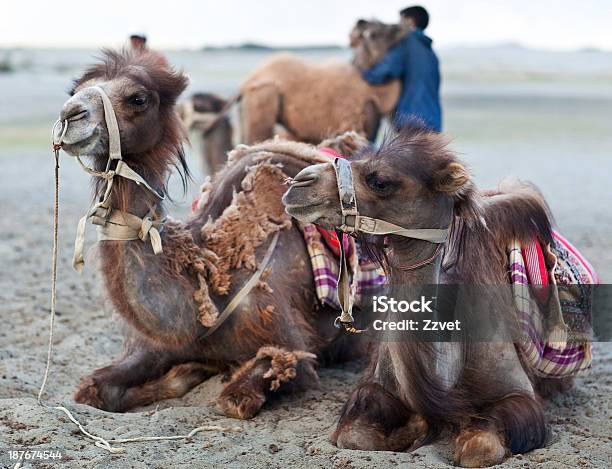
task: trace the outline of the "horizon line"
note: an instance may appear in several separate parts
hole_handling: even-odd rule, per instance
[[[350,46],[332,43],[312,44],[287,44],[277,45],[263,42],[251,41],[244,41],[239,43],[217,44],[204,44],[200,46],[184,46],[152,47],[152,49],[169,52],[209,52],[233,50],[252,51],[265,51],[300,50],[335,49],[348,50]],[[555,48],[531,46],[514,41],[499,41],[501,42],[483,43],[468,42],[444,45],[437,48],[439,50],[462,49],[475,49],[498,48],[504,47],[536,51],[557,53],[582,52],[592,52],[611,53],[612,49],[593,46],[586,46],[571,48]],[[117,46],[109,45],[65,45],[61,44],[55,45],[21,45],[17,44],[9,45],[0,44],[0,50],[98,50],[104,48],[117,48]],[[123,43],[120,47],[127,47]]]

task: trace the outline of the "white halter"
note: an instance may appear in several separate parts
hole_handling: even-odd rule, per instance
[[[123,241],[139,239],[146,242],[149,238],[154,254],[162,253],[162,243],[159,231],[162,227],[165,220],[152,218],[154,214],[150,211],[144,218],[122,211],[110,208],[110,201],[114,177],[118,176],[131,180],[147,189],[159,199],[164,201],[164,196],[151,187],[143,178],[126,164],[122,158],[119,128],[114,110],[110,99],[101,87],[92,85],[91,89],[97,91],[101,97],[104,109],[104,115],[109,138],[109,157],[105,171],[96,171],[86,166],[79,156],[75,157],[83,169],[92,176],[102,178],[107,181],[106,189],[100,200],[92,205],[86,215],[81,218],[77,227],[73,260],[73,267],[81,273],[84,265],[84,250],[86,223],[90,217],[93,224],[97,225],[98,240],[116,240]],[[59,120],[54,123],[52,133],[54,149],[58,150],[61,146],[68,126],[69,120]],[[111,169],[111,163],[113,159],[117,161],[115,169]],[[55,135],[59,124],[60,130],[59,135]]]

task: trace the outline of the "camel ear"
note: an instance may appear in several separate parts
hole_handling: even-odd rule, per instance
[[[447,166],[440,170],[436,176],[435,183],[435,189],[440,192],[450,196],[454,202],[454,214],[470,225],[477,223],[481,223],[483,219],[483,211],[482,200],[471,179],[471,176],[467,168],[460,163],[456,162],[451,162]]]
[[[170,106],[174,106],[179,96],[186,88],[189,82],[189,80],[186,75],[179,71],[165,69],[161,75],[156,79],[159,84],[159,93],[162,104]]]
[[[458,195],[469,186],[470,180],[470,175],[468,170],[461,164],[457,162],[451,162],[437,173],[435,177],[434,186],[435,190],[452,195]]]

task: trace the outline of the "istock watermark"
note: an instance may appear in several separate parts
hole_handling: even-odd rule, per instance
[[[436,285],[390,284],[375,293],[363,295],[356,305],[355,317],[359,326],[376,341],[470,342],[563,342],[567,344],[612,340],[612,285],[543,285],[528,286],[520,289],[511,284],[489,285],[440,284]]]

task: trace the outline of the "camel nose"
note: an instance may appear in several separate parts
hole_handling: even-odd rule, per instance
[[[60,113],[60,120],[64,121],[65,120],[72,122],[85,118],[90,113],[85,107],[83,103],[79,100],[75,100],[74,97],[66,102],[63,107]]]
[[[315,165],[306,168],[300,171],[295,177],[292,182],[291,186],[303,187],[308,186],[314,183],[319,178],[318,172],[320,165]]]

